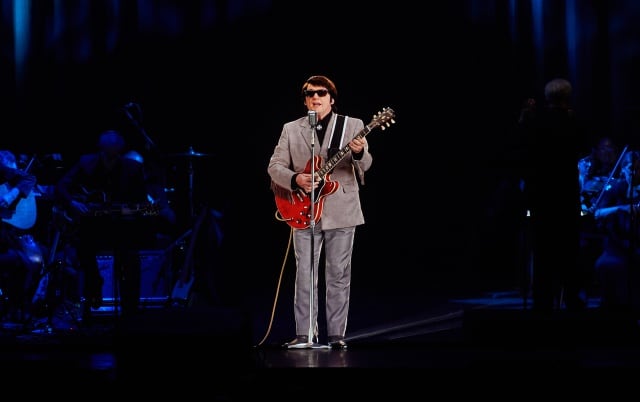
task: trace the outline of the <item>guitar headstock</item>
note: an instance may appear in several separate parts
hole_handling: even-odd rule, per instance
[[[395,123],[394,116],[395,118],[395,113],[393,109],[386,107],[375,115],[374,116],[371,122],[368,126],[370,128],[374,128],[380,126],[383,130],[390,126],[391,124]]]

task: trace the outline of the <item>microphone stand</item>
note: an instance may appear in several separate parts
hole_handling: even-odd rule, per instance
[[[628,190],[629,208],[629,250],[628,248],[629,256],[629,262],[627,265],[627,283],[629,298],[629,304],[632,309],[635,307],[634,302],[635,296],[633,283],[636,279],[631,277],[634,275],[634,269],[632,269],[636,258],[637,228],[637,219],[635,209],[635,188],[636,164],[637,162],[632,153],[631,164],[630,181]]]
[[[190,218],[195,218],[194,193],[194,171],[193,156],[196,156],[194,151],[193,146],[189,146],[189,150],[188,151],[189,155],[188,160],[189,158],[188,165],[188,194],[189,210]]]
[[[315,170],[315,142],[317,122],[317,112],[313,111],[308,111],[311,128],[311,163],[312,183],[310,195],[310,247],[310,276],[309,285],[310,289],[309,294],[309,318],[308,343],[299,345],[298,348],[323,349],[331,348],[327,345],[324,345],[314,342],[314,329],[316,321],[313,319],[314,315],[314,304],[315,294],[314,290],[315,286],[315,223]]]
[[[125,105],[123,109],[128,118],[132,123],[135,127],[141,134],[144,137],[147,150],[155,149],[155,144],[152,140],[148,135],[138,120],[134,118],[128,110],[129,106],[135,106],[140,113],[139,105],[136,103],[130,103]]]

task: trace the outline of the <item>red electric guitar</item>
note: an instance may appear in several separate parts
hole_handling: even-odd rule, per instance
[[[331,181],[330,172],[350,151],[350,146],[346,145],[322,165],[322,157],[316,156],[307,162],[304,173],[314,172],[315,176],[319,181],[318,187],[314,190],[313,219],[316,223],[321,217],[325,198],[338,190],[340,184],[336,181]],[[294,191],[275,191],[275,201],[277,209],[278,219],[284,221],[293,228],[300,229],[308,228],[311,223],[311,206],[311,194],[300,190]],[[390,108],[385,108],[374,117],[371,122],[362,129],[354,138],[361,138],[366,136],[375,128],[380,127],[384,129],[394,122],[395,112]]]

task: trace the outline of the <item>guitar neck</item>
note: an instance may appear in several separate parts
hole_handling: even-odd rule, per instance
[[[368,124],[354,136],[354,139],[363,138],[371,132],[373,128],[380,127],[384,129],[386,123],[387,127],[389,124],[394,122],[393,117],[396,115],[392,108],[385,108],[383,111],[378,113],[369,124]],[[343,147],[334,155],[329,159],[328,159],[324,165],[316,171],[316,177],[321,179],[333,169],[351,150],[348,144]]]
[[[322,178],[334,168],[347,154],[351,152],[351,149],[348,144],[343,147],[334,155],[329,159],[326,162],[321,168],[316,171],[316,176]],[[370,126],[365,126],[365,128],[358,133],[353,139],[362,138],[366,136],[371,130]]]

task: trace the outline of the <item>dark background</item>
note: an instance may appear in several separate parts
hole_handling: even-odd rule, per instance
[[[420,311],[436,294],[520,288],[522,271],[518,218],[513,211],[511,167],[503,161],[522,102],[530,96],[541,100],[544,84],[553,77],[566,77],[574,84],[574,108],[591,130],[583,145],[586,154],[597,136],[612,135],[620,145],[637,143],[640,107],[637,97],[640,5],[633,1],[446,1],[411,5],[322,1],[293,5],[272,1],[89,1],[2,1],[0,95],[3,99],[3,147],[43,160],[34,170],[45,185],[53,182],[80,153],[93,150],[100,130],[119,128],[132,144],[144,144],[144,134],[151,138],[168,177],[172,200],[186,229],[191,223],[186,212],[189,162],[193,162],[195,200],[221,213],[224,232],[222,256],[216,263],[213,285],[222,303],[248,305],[266,320],[276,294],[280,297],[279,317],[292,326],[291,298],[294,256],[288,254],[289,226],[275,219],[275,207],[266,168],[283,123],[305,114],[299,91],[304,80],[315,73],[330,76],[337,84],[339,112],[368,121],[386,106],[396,111],[396,124],[368,135],[374,162],[361,192],[367,224],[358,229],[353,262],[353,308],[391,310],[389,298],[406,306],[406,311],[389,311],[390,316]],[[62,166],[51,167],[46,160],[51,153],[62,154]],[[188,152],[189,147],[208,156],[192,159],[171,154]],[[123,111],[130,102],[137,104],[133,121]],[[280,281],[284,258],[288,261]]]

